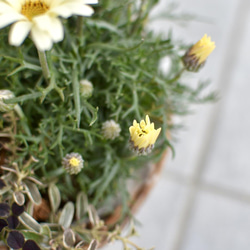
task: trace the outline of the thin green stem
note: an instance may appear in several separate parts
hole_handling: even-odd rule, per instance
[[[140,9],[138,11],[138,15],[136,21],[135,20],[131,29],[130,35],[131,35],[137,31],[138,29],[142,24],[141,25],[142,19],[141,21],[144,9],[145,0],[141,0],[140,7]]]
[[[35,93],[27,94],[23,95],[9,99],[7,99],[6,98],[5,103],[9,104],[10,102],[11,104],[14,103],[25,102],[25,101],[38,98],[42,96],[42,93],[40,92],[33,92]]]
[[[83,33],[83,17],[82,16],[78,16],[77,19],[77,35],[80,37],[82,37]]]
[[[14,108],[15,111],[18,115],[20,117],[21,123],[27,135],[31,135],[31,133],[28,125],[27,124],[27,119],[23,112],[21,108],[17,103]]]
[[[80,128],[81,110],[80,92],[79,87],[78,75],[76,63],[75,65],[74,63],[73,68],[72,80],[73,88],[73,93],[74,97],[75,109],[76,115],[77,127]]]
[[[185,67],[181,69],[173,78],[168,81],[168,83],[171,83],[176,81],[180,78],[182,74],[185,70],[186,68]]]
[[[45,51],[39,51],[38,49],[38,54],[39,58],[43,73],[45,79],[48,84],[51,76],[49,69],[46,55]]]

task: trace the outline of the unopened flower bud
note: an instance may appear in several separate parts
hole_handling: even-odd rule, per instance
[[[62,165],[68,173],[72,175],[74,174],[78,174],[80,172],[84,165],[84,160],[83,160],[81,155],[77,153],[71,152],[73,153],[68,154],[64,157],[62,161]]]
[[[139,124],[135,119],[132,127],[131,125],[129,129],[130,133],[130,144],[133,151],[139,155],[146,155],[150,153],[154,147],[154,145],[160,133],[161,129],[162,128],[155,129],[154,127],[154,123],[151,123],[148,114],[146,117],[146,123],[145,120],[141,120]]]
[[[204,65],[207,58],[210,54],[215,48],[215,43],[210,40],[212,39],[206,35],[208,34],[205,34],[202,38],[201,40],[200,40],[189,49],[183,57],[182,59],[186,69],[193,72],[196,72]]]
[[[102,133],[104,137],[104,138],[108,139],[113,140],[120,135],[121,130],[120,125],[113,120],[111,120],[104,122],[102,125]]]
[[[3,112],[7,112],[13,110],[16,104],[16,103],[7,104],[3,101],[9,99],[10,99],[15,97],[13,93],[9,90],[0,90],[0,111]]]
[[[85,79],[84,79],[80,81],[80,90],[81,96],[84,96],[82,97],[87,98],[91,96],[93,92],[93,86],[91,82]]]

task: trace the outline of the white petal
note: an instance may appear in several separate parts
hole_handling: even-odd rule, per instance
[[[40,30],[35,26],[33,26],[31,30],[31,35],[32,39],[36,46],[38,50],[42,51],[46,50],[50,50],[52,47],[53,43],[49,33],[45,31]]]
[[[25,0],[5,0],[5,2],[6,2],[16,10],[19,11],[21,10],[21,7],[24,1]]]
[[[98,0],[84,0],[85,4],[98,4]]]
[[[51,17],[49,15],[45,14],[41,15],[40,15],[33,18],[32,21],[34,24],[39,30],[48,31],[49,27],[50,29],[51,21]]]
[[[64,5],[71,4],[78,4],[78,6],[82,4],[85,4],[85,0],[55,0],[51,2],[51,0],[47,0],[45,1],[50,1],[49,5],[50,7],[50,9],[57,7],[66,6]]]
[[[75,3],[67,3],[60,6],[54,8],[50,10],[50,12],[57,15],[62,17],[67,18],[74,14],[77,15],[86,16],[90,16],[94,13],[93,9],[89,6]]]
[[[64,0],[62,4],[60,5],[63,5],[71,3],[78,4],[78,5],[85,4],[85,0]]]
[[[0,13],[4,13],[13,11],[13,8],[9,5],[5,3],[1,2],[0,3]]]
[[[34,18],[33,17],[33,22],[34,24],[39,30],[48,32],[53,41],[56,42],[63,40],[64,34],[63,26],[61,22],[58,17],[51,16],[44,14],[46,15],[41,15]]]
[[[84,5],[87,4],[98,4],[98,0],[66,0],[66,2],[71,2],[75,1],[76,2]]]
[[[46,3],[52,8],[56,6],[62,5],[61,4],[65,1],[63,0],[56,0],[52,1],[50,0],[46,0]]]
[[[4,27],[9,25],[10,24],[19,20],[24,19],[24,16],[20,15],[21,14],[10,12],[12,13],[1,14],[0,17],[0,29]]]
[[[66,18],[70,17],[73,13],[72,13],[71,9],[67,8],[67,6],[65,5],[60,5],[62,6],[58,6],[53,8],[48,12],[51,14],[53,14],[57,16],[62,16],[60,17]]]
[[[94,12],[93,8],[87,5],[82,5],[78,8],[74,8],[73,13],[77,15],[86,16],[91,16]]]
[[[10,30],[9,37],[9,43],[12,45],[16,46],[20,46],[29,33],[31,29],[32,24],[30,22],[24,21],[19,21],[12,25]]]
[[[58,42],[63,40],[64,34],[63,26],[61,22],[58,18],[51,18],[51,23],[49,31],[50,35],[54,42]]]

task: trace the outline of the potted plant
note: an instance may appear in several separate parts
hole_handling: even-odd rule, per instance
[[[149,13],[158,1],[142,1],[138,4],[127,0],[116,1],[78,0],[0,0],[0,61],[1,65],[0,82],[0,169],[1,173],[0,184],[0,239],[4,245],[14,249],[96,249],[105,243],[114,240],[121,240],[125,248],[132,244],[128,238],[136,233],[133,226],[126,237],[121,236],[121,226],[126,221],[133,219],[133,212],[150,188],[142,181],[160,171],[161,165],[157,164],[162,158],[168,148],[173,149],[169,135],[176,126],[170,117],[188,113],[190,103],[213,100],[213,93],[201,98],[201,92],[207,86],[201,83],[194,90],[180,79],[184,71],[198,71],[214,48],[214,44],[206,35],[192,47],[173,41],[170,34],[167,40],[161,36],[156,36],[145,28]],[[171,68],[166,75],[158,69],[160,60],[166,56],[171,59]]]

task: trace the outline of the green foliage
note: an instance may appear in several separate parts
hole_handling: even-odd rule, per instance
[[[61,43],[55,44],[52,50],[46,53],[50,76],[44,76],[37,52],[31,40],[27,39],[21,47],[17,48],[9,46],[7,40],[8,28],[0,30],[0,89],[8,89],[14,92],[16,97],[6,101],[6,103],[18,103],[20,108],[19,112],[0,113],[1,135],[6,153],[6,164],[10,167],[15,162],[20,170],[41,181],[44,185],[39,187],[42,193],[46,193],[47,187],[56,184],[60,192],[62,204],[71,201],[75,202],[77,193],[82,192],[87,194],[89,203],[98,208],[108,203],[109,198],[119,194],[123,200],[123,205],[127,204],[128,194],[124,187],[127,179],[133,176],[136,169],[144,166],[148,162],[157,162],[167,147],[172,146],[166,135],[175,125],[171,120],[171,116],[188,114],[190,104],[213,99],[213,94],[201,99],[201,93],[206,85],[201,83],[195,90],[181,81],[181,76],[184,70],[181,60],[180,53],[185,44],[176,46],[170,35],[166,40],[159,36],[155,37],[151,32],[146,30],[145,26],[150,11],[157,1],[141,1],[141,5],[137,6],[134,2],[129,0],[115,1],[104,0],[95,9],[95,13],[92,18],[73,17],[67,20],[63,20],[65,29],[65,38]],[[150,155],[137,157],[129,150],[129,129],[135,118],[138,122],[148,114],[155,124],[155,128],[162,127],[162,131],[156,143],[155,148]],[[64,156],[72,151],[81,154],[84,160],[84,168],[77,176],[70,176],[64,170],[61,163]],[[112,119],[121,125],[121,135],[113,141],[104,138],[101,132],[102,123]],[[88,99],[81,97],[79,83],[81,79],[87,79],[92,82],[94,88],[93,95]],[[166,76],[159,71],[159,61],[166,56],[171,59],[171,69]]]

